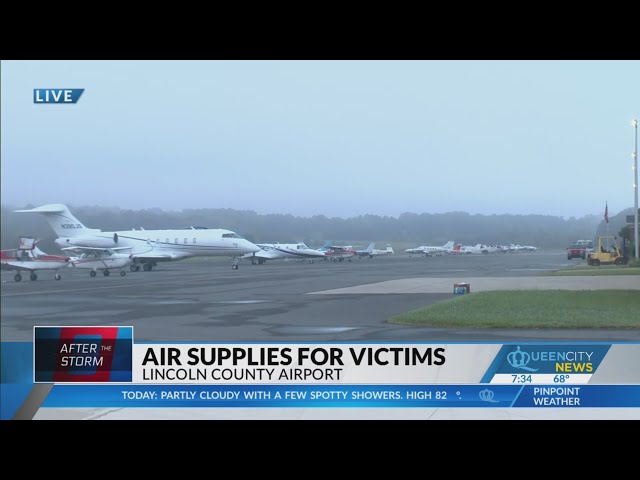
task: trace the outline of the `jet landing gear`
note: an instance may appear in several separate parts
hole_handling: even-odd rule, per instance
[[[111,273],[109,269],[104,269],[102,273],[106,277],[110,276],[110,272]],[[91,270],[88,274],[92,277],[96,277],[97,275],[97,271],[95,270]],[[125,276],[126,274],[127,273],[123,270],[120,270],[120,276]],[[61,278],[56,278],[56,280],[59,280]],[[59,277],[59,275],[56,276]]]
[[[22,275],[18,273],[16,273],[13,278],[15,282],[20,282],[22,279]],[[33,281],[37,280],[38,276],[37,277],[36,273],[31,273],[29,277],[31,281]],[[58,273],[55,273],[54,277],[56,281],[57,280],[61,280],[62,276]]]
[[[238,270],[239,266],[239,261],[241,260],[237,257],[233,257],[232,269],[234,270]]]
[[[143,263],[142,266],[143,271],[151,271],[155,263]],[[135,264],[131,264],[130,267],[130,271],[133,272],[137,272],[141,269],[140,265]]]

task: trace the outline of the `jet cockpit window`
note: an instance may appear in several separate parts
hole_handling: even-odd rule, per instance
[[[241,238],[238,234],[234,233],[224,233],[223,235],[222,233],[222,238]]]

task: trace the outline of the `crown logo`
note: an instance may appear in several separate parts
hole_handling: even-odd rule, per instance
[[[494,395],[495,395],[493,391],[488,389],[484,389],[479,392],[479,397],[481,401],[493,403],[498,403],[498,401],[494,399]]]
[[[531,359],[531,357],[529,353],[522,351],[519,345],[516,350],[517,351],[512,352],[507,355],[507,359],[510,365],[514,368],[520,369],[533,372],[538,371],[538,369],[534,369],[527,366]]]

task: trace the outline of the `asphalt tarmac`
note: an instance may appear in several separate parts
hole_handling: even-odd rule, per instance
[[[26,274],[20,283],[13,282],[13,272],[3,272],[1,276],[1,332],[3,341],[31,341],[34,326],[85,326],[112,325],[133,326],[135,341],[260,342],[386,342],[425,341],[429,342],[578,341],[640,342],[640,331],[607,329],[535,330],[420,328],[389,324],[387,320],[394,315],[453,297],[453,283],[470,281],[472,292],[484,289],[507,289],[533,282],[536,288],[622,288],[640,289],[640,276],[586,277],[539,277],[541,273],[577,264],[580,260],[567,261],[565,251],[529,253],[422,257],[398,253],[393,256],[357,259],[341,262],[322,261],[309,264],[304,262],[277,260],[258,266],[242,260],[239,270],[232,270],[230,259],[198,259],[162,264],[150,272],[128,272],[123,278],[114,271],[108,278],[100,274],[90,279],[87,270],[61,270],[63,279],[55,282],[52,272],[38,272],[38,281],[31,282]]]

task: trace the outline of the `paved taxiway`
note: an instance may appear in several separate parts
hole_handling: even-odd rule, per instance
[[[63,280],[55,281],[51,272],[40,272],[38,281],[13,282],[13,273],[2,272],[1,297],[1,330],[3,341],[31,341],[33,325],[133,325],[136,341],[326,342],[339,341],[449,341],[527,341],[550,340],[595,341],[640,341],[640,330],[509,330],[421,328],[387,324],[387,319],[393,315],[452,297],[453,282],[471,281],[472,293],[488,282],[494,288],[508,289],[519,283],[533,282],[539,288],[579,288],[620,288],[621,283],[640,290],[640,276],[608,277],[532,277],[579,261],[567,261],[564,251],[510,254],[447,256],[425,258],[400,254],[372,259],[355,259],[351,262],[317,262],[313,264],[280,260],[253,266],[243,260],[239,270],[232,270],[230,261],[193,260],[164,264],[150,272],[129,273],[124,277],[115,274],[90,278],[87,271],[63,271]]]

